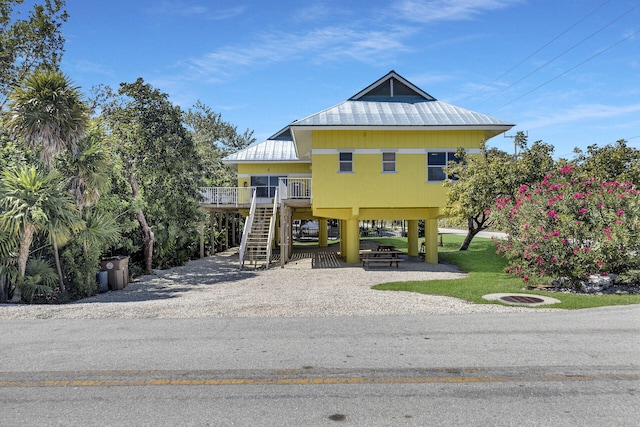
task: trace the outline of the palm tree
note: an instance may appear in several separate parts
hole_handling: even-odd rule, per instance
[[[2,173],[0,183],[0,231],[19,234],[17,263],[20,277],[24,278],[30,247],[35,233],[42,230],[47,230],[53,223],[78,227],[78,213],[72,195],[61,186],[62,179],[58,172],[53,171],[45,175],[32,166],[24,166],[20,168],[7,170]],[[17,287],[12,301],[19,301],[21,297],[20,289]]]
[[[0,234],[0,303],[6,303],[8,298],[10,284],[16,282],[18,278],[18,271],[15,265],[17,256],[18,242],[18,238],[17,234],[3,231]]]
[[[9,95],[9,109],[5,123],[9,130],[16,136],[22,137],[27,145],[40,150],[41,161],[50,168],[55,157],[65,149],[75,152],[79,141],[84,134],[88,121],[88,111],[77,86],[73,86],[69,79],[61,72],[48,70],[35,72],[26,79],[24,83]]]
[[[55,284],[57,277],[56,273],[51,266],[48,261],[41,259],[30,259],[26,266],[26,272],[22,284],[22,292],[25,298],[32,302],[34,297],[37,296],[50,297],[53,293]]]
[[[85,211],[84,219],[86,227],[77,234],[77,238],[82,244],[85,257],[89,247],[96,245],[114,245],[121,239],[120,227],[114,218],[108,213],[94,208]]]
[[[112,168],[111,157],[103,141],[104,133],[100,122],[93,120],[90,125],[84,137],[80,140],[76,151],[68,154],[60,164],[61,168],[68,177],[68,188],[76,199],[76,204],[79,211],[96,203],[102,193],[107,192],[110,186],[109,172]]]

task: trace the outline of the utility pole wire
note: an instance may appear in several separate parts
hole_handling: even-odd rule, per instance
[[[550,60],[546,62],[540,66],[519,79],[483,101],[482,104],[494,98],[522,81],[540,70],[566,54],[591,38],[627,15],[640,6],[638,3],[637,5],[628,10],[613,20],[601,27],[597,30],[581,40]]]
[[[470,97],[472,97],[486,89],[518,67],[541,51],[585,20],[612,0],[606,0],[601,4],[586,15],[551,40],[509,69],[489,83],[471,95]],[[486,100],[482,102],[486,102]]]
[[[639,33],[640,33],[640,30],[636,30],[636,31],[623,38],[619,40],[615,43],[602,50],[591,56],[560,74],[548,80],[525,93],[521,95],[507,103],[502,105],[503,107],[509,105],[514,102],[535,91],[553,81],[567,74],[580,66],[612,49],[618,45]]]

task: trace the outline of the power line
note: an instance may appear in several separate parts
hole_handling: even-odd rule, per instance
[[[567,74],[582,65],[612,49],[623,42],[639,33],[640,33],[640,30],[636,30],[636,31],[619,40],[613,44],[591,56],[579,63],[558,75],[548,80],[505,104],[502,106],[506,106],[524,97],[546,85],[551,82]]]
[[[582,18],[566,29],[558,35],[538,49],[499,76],[489,83],[471,95],[472,97],[488,88],[490,86],[505,76],[541,51],[557,40],[572,29],[592,15],[600,9],[612,0],[606,0]],[[486,100],[482,102],[486,102]]]
[[[570,47],[561,53],[524,76],[515,82],[504,88],[490,97],[484,100],[483,103],[488,101],[503,93],[504,92],[545,67],[591,38],[627,15],[640,6],[638,3],[637,5],[628,10],[613,20],[601,27],[597,30]]]

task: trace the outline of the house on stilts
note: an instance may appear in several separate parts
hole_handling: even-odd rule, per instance
[[[407,220],[408,256],[417,256],[419,251],[418,220],[425,220],[425,263],[437,263],[437,219],[443,217],[446,204],[446,189],[442,184],[446,178],[445,167],[453,158],[457,148],[462,147],[470,154],[479,154],[483,142],[512,128],[513,124],[476,112],[439,101],[395,72],[391,71],[347,100],[317,113],[293,122],[268,139],[226,157],[223,161],[237,169],[238,186],[233,188],[204,188],[202,206],[211,211],[235,211],[245,215],[245,227],[240,246],[240,265],[248,260],[270,264],[272,248],[279,246],[282,267],[292,255],[294,219],[318,220],[318,238],[320,247],[328,245],[328,219],[338,223],[340,232],[340,256],[349,264],[359,264],[360,244],[360,222],[366,220]]]

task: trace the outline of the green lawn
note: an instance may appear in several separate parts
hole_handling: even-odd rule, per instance
[[[439,259],[456,265],[461,269],[469,273],[468,278],[456,280],[443,280],[383,283],[372,288],[379,290],[406,291],[437,295],[450,296],[481,304],[502,304],[497,302],[482,299],[483,295],[494,293],[525,293],[549,296],[561,300],[559,304],[540,306],[546,308],[576,309],[615,305],[640,304],[640,295],[582,295],[525,290],[522,289],[524,284],[522,280],[503,272],[506,262],[502,256],[496,254],[495,244],[490,239],[474,238],[469,250],[462,252],[457,250],[463,240],[463,236],[443,235],[444,247],[439,247]],[[391,243],[401,250],[406,250],[406,239],[395,238],[391,239],[380,238],[371,240]]]

